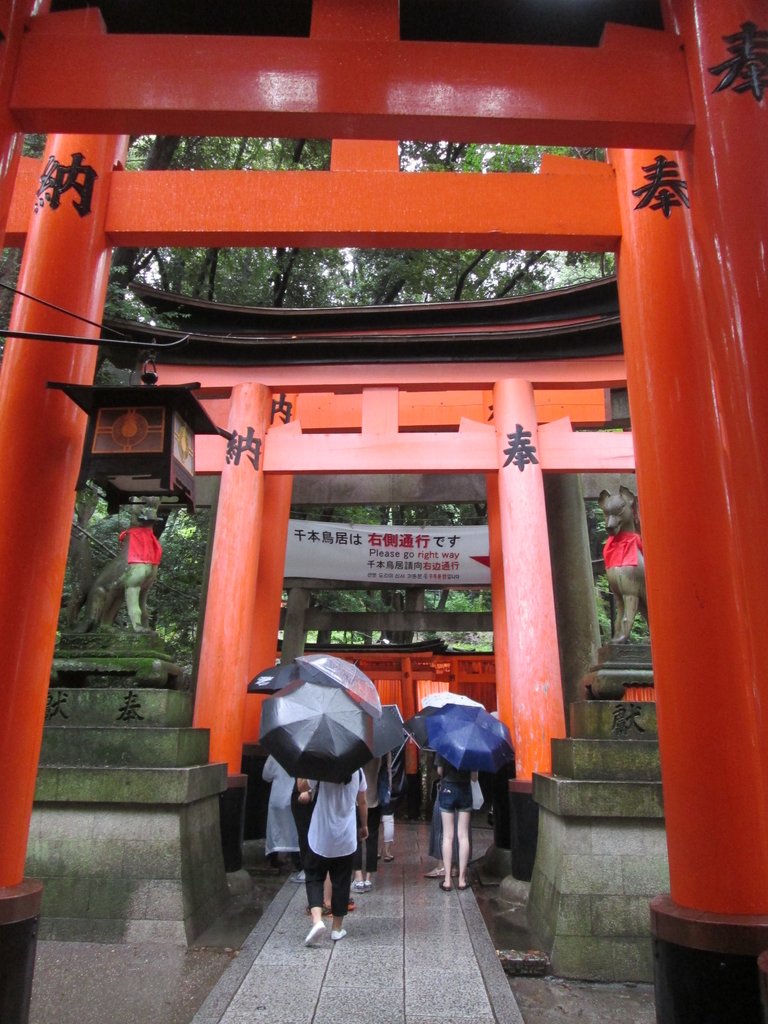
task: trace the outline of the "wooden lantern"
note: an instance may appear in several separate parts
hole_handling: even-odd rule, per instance
[[[194,510],[194,447],[196,434],[221,434],[193,393],[200,383],[168,386],[149,385],[129,386],[92,386],[50,382],[48,386],[61,390],[89,415],[82,460],[77,485],[79,490],[89,479],[105,490],[110,514],[116,512],[120,504],[132,497],[157,496],[174,499]]]

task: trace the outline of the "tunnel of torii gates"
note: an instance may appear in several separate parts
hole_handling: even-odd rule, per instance
[[[598,48],[400,41],[395,0],[315,0],[308,38],[107,35],[95,9],[48,14],[33,0],[1,0],[0,219],[8,245],[25,245],[19,288],[48,306],[20,296],[15,305],[0,381],[0,626],[4,656],[0,740],[0,871],[5,921],[30,912],[36,898],[23,867],[84,426],[83,415],[64,395],[46,390],[47,380],[91,383],[112,246],[347,246],[615,251],[638,490],[643,517],[671,884],[670,898],[655,910],[657,934],[690,949],[754,953],[768,944],[768,609],[759,588],[768,575],[766,458],[768,347],[765,343],[768,135],[766,49],[768,13],[764,0],[661,0],[663,31],[608,25]],[[495,613],[501,713],[513,726],[525,773],[548,770],[548,739],[563,731],[546,554],[539,525],[516,540],[541,512],[542,471],[629,465],[630,453],[610,455],[609,440],[536,425],[534,394],[543,387],[614,385],[625,376],[622,359],[559,367],[536,362],[359,364],[353,348],[342,363],[194,372],[231,389],[228,425],[253,428],[264,447],[257,471],[222,467],[219,523],[237,524],[231,533],[217,529],[195,722],[211,729],[213,754],[238,772],[244,683],[248,673],[262,523],[270,480],[305,471],[484,472],[491,483]],[[124,172],[127,136],[142,133],[302,137],[334,139],[329,172]],[[552,161],[538,174],[410,174],[398,170],[397,139],[455,140],[607,147],[608,164]],[[494,424],[464,421],[457,433],[397,433],[397,394],[450,389],[492,391]],[[361,433],[304,437],[299,424],[269,427],[270,399],[275,392],[361,392]],[[48,185],[18,157],[23,132],[47,132]],[[541,461],[521,471],[503,455],[518,424],[530,432]],[[222,455],[200,447],[203,468]],[[164,384],[188,372],[161,368]]]

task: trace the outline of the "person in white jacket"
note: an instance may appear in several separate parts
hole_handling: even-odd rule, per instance
[[[275,868],[279,867],[279,854],[290,854],[294,866],[299,867],[299,846],[298,835],[291,807],[291,795],[296,782],[271,754],[266,760],[262,773],[263,780],[271,783],[271,787],[268,806],[265,847],[266,857]]]

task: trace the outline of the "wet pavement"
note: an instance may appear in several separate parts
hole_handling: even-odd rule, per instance
[[[195,1018],[208,1021],[213,992],[226,992],[229,978],[247,975],[248,948],[260,919],[269,934],[278,929],[301,930],[305,921],[294,922],[304,889],[287,881],[288,873],[278,875],[259,861],[248,863],[250,878],[244,892],[234,894],[228,912],[190,948],[161,945],[100,945],[88,943],[40,942],[38,948],[29,1024],[192,1024]],[[508,1007],[502,999],[494,1012],[499,1024],[563,1024],[577,1020],[587,1024],[620,1021],[624,1024],[653,1024],[655,1017],[652,985],[601,984],[546,977],[503,977],[514,999]],[[474,871],[473,892],[461,895],[463,916],[476,914],[488,948],[499,950],[527,950],[532,948],[524,911],[524,889],[518,882],[511,893]],[[434,905],[433,893],[423,893],[436,883],[421,879],[421,868],[432,864],[422,853],[408,883],[420,887],[404,903],[422,900],[422,913],[444,915],[442,901],[458,899],[457,893]],[[356,949],[351,941],[339,966],[357,977],[366,961],[362,937]],[[425,823],[397,823],[402,847],[410,840],[423,852]],[[490,830],[474,829],[475,851],[478,856],[491,840]],[[388,899],[384,882],[389,865],[380,865],[381,903]],[[438,927],[454,927],[439,917]],[[471,1014],[458,1017],[475,1022]],[[370,1011],[360,1019],[371,1021]],[[375,898],[366,894],[358,902]]]

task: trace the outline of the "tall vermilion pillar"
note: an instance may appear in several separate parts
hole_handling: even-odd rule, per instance
[[[768,31],[768,6],[736,0],[665,0],[667,25],[679,32],[688,63],[696,120],[690,151],[682,152],[612,152],[622,213],[619,291],[646,559],[671,887],[670,897],[652,903],[659,1021],[760,1019],[756,955],[768,946],[768,665],[763,647],[768,631],[768,606],[759,597],[768,568],[768,546],[760,541],[768,498],[765,439],[768,434],[768,348],[766,343],[768,209],[763,183],[768,165],[768,93],[765,71],[748,56],[766,49],[749,43],[753,28]]]
[[[210,730],[209,761],[227,763],[228,785],[220,803],[222,843],[225,869],[228,873],[242,869],[242,846],[247,778],[242,772],[242,753],[246,692],[250,666],[251,642],[257,586],[264,498],[263,447],[271,416],[271,391],[263,385],[253,382],[233,386],[227,429],[232,435],[222,473],[211,558],[202,641],[197,677],[193,725]]]
[[[518,780],[530,781],[534,772],[549,772],[551,765],[550,739],[565,736],[565,728],[557,634],[550,562],[542,471],[537,455],[537,421],[532,387],[527,381],[506,378],[496,383],[494,390],[494,416],[499,454],[498,503],[501,538],[506,622],[505,637],[512,705],[512,722]]]
[[[501,636],[501,651],[506,650],[508,693],[498,692],[503,717],[507,703],[511,702],[511,726],[516,762],[516,777],[509,782],[510,804],[510,844],[512,875],[520,879],[531,879],[538,840],[538,807],[532,797],[533,772],[547,773],[551,766],[551,739],[565,736],[565,728],[559,654],[542,472],[537,453],[537,419],[532,386],[525,380],[507,379],[496,382],[493,395],[494,420],[498,444],[497,514],[489,513],[489,531],[498,531],[501,541],[501,570],[503,578],[504,621],[498,626],[498,612],[494,612],[494,638]],[[488,495],[490,505],[494,490],[492,485]]]
[[[13,330],[48,332],[98,338],[99,327],[76,320],[52,307],[61,307],[97,323],[101,319],[111,254],[103,231],[111,173],[115,161],[125,156],[125,138],[51,136],[43,164],[51,157],[63,168],[74,165],[73,154],[82,153],[81,169],[71,178],[82,190],[48,187],[37,196],[29,195],[30,223],[18,286],[23,292],[51,304],[47,307],[26,297],[15,302],[0,378],[0,649],[3,653],[3,695],[0,725],[0,947],[5,955],[4,934],[34,917],[39,902],[40,886],[22,879],[50,676],[86,417],[62,392],[46,389],[47,381],[92,383],[97,346],[14,339]]]
[[[508,650],[506,607],[504,588],[503,550],[500,511],[498,475],[488,473],[486,477],[487,508],[491,578],[491,594],[494,631],[494,651],[497,709],[500,718],[513,733],[513,699]]]
[[[264,500],[262,518],[265,528],[261,533],[253,622],[251,626],[251,646],[248,675],[251,680],[259,671],[274,664],[277,647],[277,637],[279,629],[293,478],[291,474],[267,474],[264,481]],[[243,743],[258,743],[262,703],[265,698],[260,695],[246,695],[244,715]]]
[[[215,527],[195,699],[194,726],[210,729],[209,760],[227,762],[229,776],[239,776],[241,769],[243,728],[246,691],[251,665],[251,642],[256,598],[264,497],[263,447],[271,410],[271,391],[259,383],[245,383],[233,387],[227,430],[239,439],[244,450],[230,458],[223,467]]]

